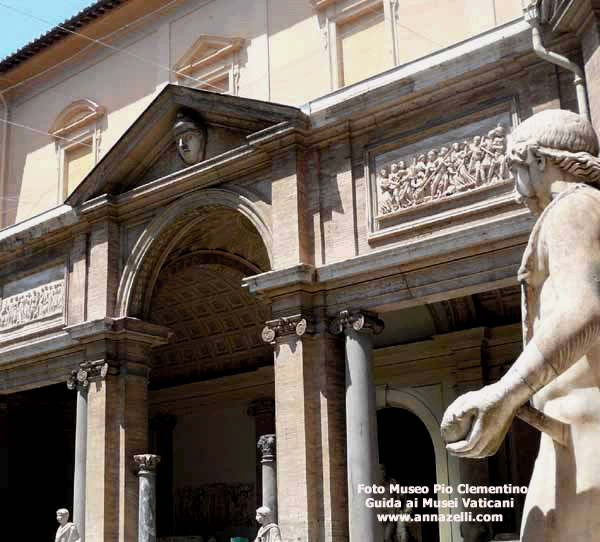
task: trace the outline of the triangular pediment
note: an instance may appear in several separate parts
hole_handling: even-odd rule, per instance
[[[77,206],[96,197],[104,195],[119,195],[161,178],[187,173],[199,167],[208,167],[214,163],[216,168],[220,157],[258,152],[256,144],[250,143],[270,128],[283,126],[308,127],[308,118],[298,108],[199,90],[177,85],[167,85],[77,187],[65,202],[72,206]],[[173,128],[177,115],[181,111],[193,112],[206,128],[206,143],[202,158],[198,163],[191,165],[184,162],[177,150]]]
[[[199,37],[174,66],[174,70],[178,79],[183,79],[187,76],[212,66],[216,63],[221,62],[239,51],[243,45],[244,39],[237,37],[228,37],[209,35],[204,34]]]

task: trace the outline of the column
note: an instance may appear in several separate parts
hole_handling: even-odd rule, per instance
[[[254,418],[255,432],[255,441],[257,444],[263,435],[275,434],[275,400],[271,398],[260,398],[252,401],[248,407],[247,414]],[[262,464],[259,457],[257,458],[256,467],[256,502],[258,507],[262,502],[263,489],[262,470]]]
[[[89,385],[88,374],[87,369],[81,367],[73,372],[67,379],[67,385],[70,390],[77,389],[76,416],[75,453],[74,478],[73,513],[73,521],[76,525],[80,535],[81,542],[85,542],[85,510],[86,478],[87,432],[87,397]]]
[[[261,453],[262,475],[262,505],[269,507],[273,514],[273,520],[277,523],[277,487],[276,452],[276,437],[273,433],[268,435],[262,435],[259,439],[257,446]]]
[[[82,371],[76,375],[79,381],[88,381],[87,402],[87,441],[85,461],[85,510],[86,542],[130,542],[138,539],[139,486],[137,477],[132,466],[132,457],[149,450],[148,398],[149,356],[152,348],[168,341],[169,331],[165,328],[138,319],[126,318],[104,318],[67,327],[66,330],[73,339],[81,342],[83,348],[82,355],[88,360],[80,365]]]
[[[373,366],[371,333],[380,333],[383,328],[383,322],[372,313],[364,311],[342,311],[332,323],[332,333],[344,333],[346,350],[346,415],[349,515],[349,526],[350,542],[378,542],[380,529],[374,509],[366,507],[365,500],[369,495],[357,492],[359,485],[370,486],[377,483],[378,455],[375,388],[373,376]]]
[[[156,542],[156,469],[160,460],[160,456],[149,454],[140,454],[133,457],[134,460],[138,467],[139,489],[138,537],[138,542]]]
[[[301,540],[305,542],[348,542],[347,512],[345,416],[344,397],[344,360],[339,339],[330,335],[326,318],[302,313],[269,321],[263,331],[262,338],[275,348],[275,420],[277,440],[277,504],[278,522],[284,540]]]

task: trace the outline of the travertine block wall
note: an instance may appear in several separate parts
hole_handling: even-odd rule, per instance
[[[347,531],[347,482],[345,448],[345,412],[344,408],[345,376],[344,358],[336,340],[319,336],[304,336],[289,335],[279,338],[275,349],[277,458],[278,494],[278,520],[290,540],[325,541],[344,541]]]
[[[86,480],[86,540],[91,542],[126,541],[137,539],[138,515],[138,482],[132,459],[134,455],[148,452],[148,400],[147,377],[141,367],[123,367],[119,375],[111,375],[91,381],[88,393]]]

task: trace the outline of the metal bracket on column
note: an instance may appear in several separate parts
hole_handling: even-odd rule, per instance
[[[90,382],[104,379],[108,374],[115,375],[119,374],[119,367],[110,365],[106,360],[102,359],[101,360],[91,361],[87,361],[80,364],[79,369],[74,369],[67,378],[67,387],[72,390],[76,389],[78,387],[87,388]]]
[[[314,333],[314,327],[313,323],[301,314],[297,314],[289,317],[284,317],[268,321],[262,331],[261,336],[263,341],[270,344],[275,344],[277,338],[288,335],[294,335],[301,336]]]
[[[330,332],[335,335],[341,334],[347,328],[351,328],[357,331],[371,331],[375,334],[381,333],[384,328],[384,323],[375,313],[359,309],[351,311],[347,310],[341,311],[338,316],[333,319],[330,325]]]

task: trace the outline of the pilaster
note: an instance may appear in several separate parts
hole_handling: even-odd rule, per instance
[[[273,238],[273,269],[283,269],[301,263],[313,263],[311,226],[306,215],[308,191],[306,176],[306,161],[305,152],[301,147],[293,146],[272,156],[272,211],[273,222],[272,226]]]
[[[164,328],[130,318],[106,319],[86,323],[68,328],[69,333],[85,346],[86,357],[91,361],[83,362],[70,380],[87,389],[87,428],[85,470],[85,542],[129,542],[138,539],[138,481],[133,468],[133,456],[148,451],[148,356],[152,347],[168,340],[169,332]]]
[[[322,325],[310,316],[299,314],[270,321],[263,332],[263,339],[275,346],[275,389],[276,411],[278,519],[284,539],[312,542],[347,540],[347,506],[345,462],[344,387],[343,359],[339,347],[339,341],[327,334]]]

